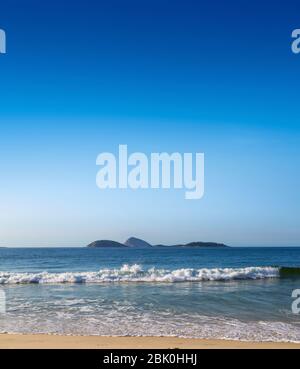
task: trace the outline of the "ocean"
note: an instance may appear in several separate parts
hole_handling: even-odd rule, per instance
[[[226,248],[222,249],[196,248],[109,249],[69,248],[10,248],[0,249],[0,293],[6,300],[6,313],[0,313],[0,332],[19,333],[40,333],[74,335],[151,336],[174,336],[194,338],[231,339],[258,341],[287,341],[300,342],[300,315],[292,312],[292,291],[300,288],[300,276],[295,268],[293,275],[289,275],[282,267],[300,268],[300,248],[278,248]]]

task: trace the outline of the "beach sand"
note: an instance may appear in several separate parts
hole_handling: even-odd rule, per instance
[[[0,334],[0,349],[8,348],[9,349],[173,349],[177,348],[186,349],[214,349],[218,348],[225,349],[277,349],[300,349],[300,344],[286,343],[276,343],[268,342],[260,343],[235,341],[217,340],[188,339],[172,337],[113,337],[91,336],[70,336],[48,335],[30,335]]]

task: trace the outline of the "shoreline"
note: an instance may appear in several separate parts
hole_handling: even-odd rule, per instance
[[[47,334],[0,334],[0,349],[178,349],[269,349],[300,349],[300,343],[278,342],[253,342],[229,340],[209,339],[194,339],[174,337],[131,337],[93,336],[70,336]]]

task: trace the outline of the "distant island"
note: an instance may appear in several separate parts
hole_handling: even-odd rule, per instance
[[[89,244],[87,247],[92,248],[114,248],[127,247],[123,244],[115,241],[107,240],[97,240],[99,241],[95,241]]]
[[[192,248],[203,248],[201,247],[210,248],[227,248],[231,247],[222,243],[210,242],[204,242],[198,241],[200,242],[191,242],[186,244],[170,245],[155,245],[154,247],[173,247]]]
[[[176,247],[187,248],[227,248],[230,247],[222,243],[210,242],[191,242],[186,244],[168,245],[158,244],[160,245],[153,245],[141,239],[133,237],[131,237],[124,243],[122,243],[110,240],[101,240],[95,241],[86,246],[89,248],[152,248],[161,247],[172,248]]]

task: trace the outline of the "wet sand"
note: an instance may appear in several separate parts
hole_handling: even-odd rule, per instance
[[[173,337],[114,337],[92,336],[71,336],[49,335],[30,335],[0,334],[0,349],[8,348],[9,349],[148,349],[173,349],[177,348],[186,349],[218,349],[216,348],[226,349],[300,349],[300,344],[288,343],[264,342],[249,342],[239,341],[217,340],[189,339]]]

